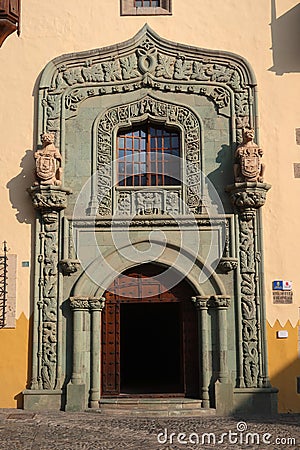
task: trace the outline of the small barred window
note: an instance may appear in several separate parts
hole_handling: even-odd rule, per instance
[[[159,7],[160,5],[160,1],[158,0],[134,0],[134,6],[137,7]]]
[[[171,10],[171,0],[121,0],[121,15],[171,15],[172,11]]]

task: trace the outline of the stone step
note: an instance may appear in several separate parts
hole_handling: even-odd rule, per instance
[[[114,399],[108,398],[106,399],[101,399],[99,405],[101,413],[106,414],[133,416],[158,416],[162,417],[165,416],[170,417],[191,416],[189,417],[208,416],[215,415],[216,411],[212,408],[206,409],[202,408],[202,401],[200,400],[183,398],[171,398],[167,399],[163,398],[145,398],[141,399],[125,398]]]

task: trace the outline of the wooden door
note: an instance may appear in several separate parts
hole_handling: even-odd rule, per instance
[[[179,340],[180,344],[181,372],[182,383],[178,384],[178,395],[183,395],[197,397],[199,393],[198,342],[197,327],[197,317],[196,310],[189,298],[194,294],[190,286],[185,282],[181,282],[167,292],[162,282],[155,277],[163,269],[150,264],[145,264],[119,276],[105,293],[106,305],[102,313],[102,395],[112,397],[121,395],[121,344],[120,340],[121,332],[121,319],[120,315],[121,309],[121,304],[134,303],[144,304],[155,303],[179,303],[181,327],[177,330],[180,334]],[[171,387],[164,393],[171,396]],[[145,394],[151,394],[145,386]],[[152,353],[153,365],[156,359]],[[137,391],[142,396],[142,391]],[[159,313],[159,307],[155,309]],[[136,336],[137,341],[140,336]]]

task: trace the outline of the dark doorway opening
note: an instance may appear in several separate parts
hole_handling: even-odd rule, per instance
[[[120,394],[184,394],[182,346],[181,315],[180,303],[122,303],[120,313]]]

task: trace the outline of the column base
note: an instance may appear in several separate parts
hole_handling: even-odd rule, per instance
[[[47,410],[61,410],[62,394],[62,390],[33,390],[27,389],[22,392],[23,398],[23,409],[26,410],[38,411]]]
[[[253,414],[267,416],[274,415],[278,413],[277,404],[277,398],[278,388],[237,388],[233,390],[233,408],[232,412],[235,414]]]
[[[225,382],[216,381],[215,386],[215,393],[216,411],[218,415],[227,415],[232,414],[233,406],[233,386],[231,383]]]
[[[67,388],[66,407],[65,408],[66,411],[81,411],[85,410],[87,406],[86,399],[86,391],[85,384],[70,384],[66,386],[68,387]]]

